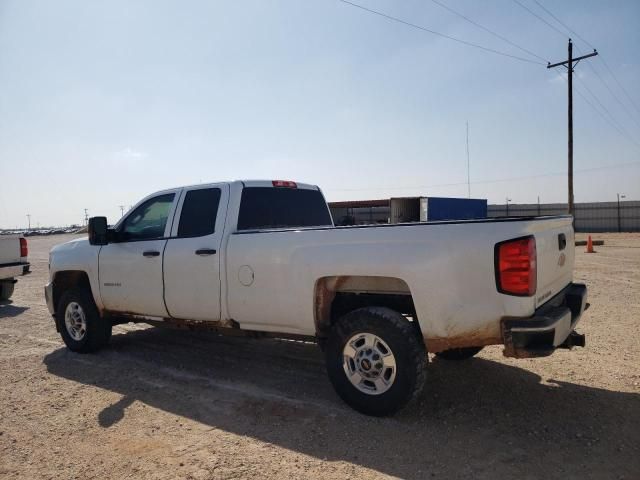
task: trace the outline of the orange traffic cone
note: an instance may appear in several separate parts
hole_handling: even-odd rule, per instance
[[[595,251],[593,248],[593,244],[592,239],[590,234],[588,237],[587,244],[586,253],[595,253]]]

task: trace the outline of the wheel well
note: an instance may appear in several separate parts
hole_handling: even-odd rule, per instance
[[[316,282],[315,295],[315,319],[316,335],[321,338],[327,336],[332,324],[339,318],[349,312],[357,309],[371,306],[386,307],[417,320],[415,308],[412,296],[408,286],[402,279],[391,277],[357,276],[335,276],[333,277],[323,277]],[[415,326],[419,329],[418,322],[414,321]]]
[[[85,288],[91,293],[91,288],[88,276],[85,271],[62,271],[56,273],[53,282],[53,301],[54,309],[57,309],[58,303],[63,293],[72,288]]]

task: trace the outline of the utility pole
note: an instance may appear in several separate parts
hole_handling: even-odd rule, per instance
[[[594,52],[577,58],[573,58],[573,45],[571,39],[569,39],[568,46],[568,59],[565,61],[547,65],[548,69],[560,66],[567,68],[568,74],[568,208],[569,214],[574,215],[573,171],[573,70],[580,60],[598,55],[598,53],[594,48]]]
[[[538,194],[537,199],[537,204],[538,216],[542,215],[541,214],[540,201],[540,197]]]
[[[469,149],[469,125],[467,120],[466,125],[466,146],[467,164],[467,168],[468,198],[470,198],[470,170]]]
[[[30,221],[31,215],[29,214],[26,215],[28,219],[28,231],[32,230],[31,229]]]
[[[88,209],[85,208],[84,210],[85,214],[84,223],[85,221],[85,226],[88,225]]]
[[[506,215],[508,218],[509,214],[509,203],[511,200],[510,198],[506,197]]]
[[[124,214],[124,210],[125,206],[124,205],[120,205],[119,207],[121,210],[121,218]]]

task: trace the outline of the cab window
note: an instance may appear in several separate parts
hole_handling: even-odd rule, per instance
[[[237,228],[243,230],[278,228],[289,228],[310,227],[333,226],[329,210],[322,193],[318,190],[287,188],[255,187],[243,188]]]
[[[175,193],[162,195],[149,199],[135,209],[124,221],[118,230],[120,241],[150,240],[153,239],[163,238],[169,214],[175,195]]]
[[[221,195],[221,190],[218,188],[207,188],[188,191],[183,204],[178,229],[178,238],[197,237],[213,234],[215,230],[216,219]]]

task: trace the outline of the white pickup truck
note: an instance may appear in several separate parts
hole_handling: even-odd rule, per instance
[[[227,333],[317,340],[325,354],[329,377],[338,394],[353,408],[370,415],[388,415],[399,409],[422,388],[429,351],[447,360],[473,357],[484,345],[501,344],[507,357],[549,356],[557,347],[584,346],[584,337],[573,330],[586,307],[586,286],[573,283],[574,241],[571,216],[490,219],[390,225],[335,227],[321,191],[315,186],[285,181],[237,181],[169,189],[147,196],[111,229],[103,216],[89,221],[89,237],[53,247],[50,254],[50,281],[45,288],[46,302],[65,344],[75,352],[93,352],[108,343],[114,324],[134,321],[188,328],[204,328]]]
[[[22,276],[30,273],[30,265],[28,261],[28,249],[27,240],[23,237],[12,235],[0,236],[0,301],[5,301],[10,299],[14,291],[14,287],[17,282],[16,277]]]

